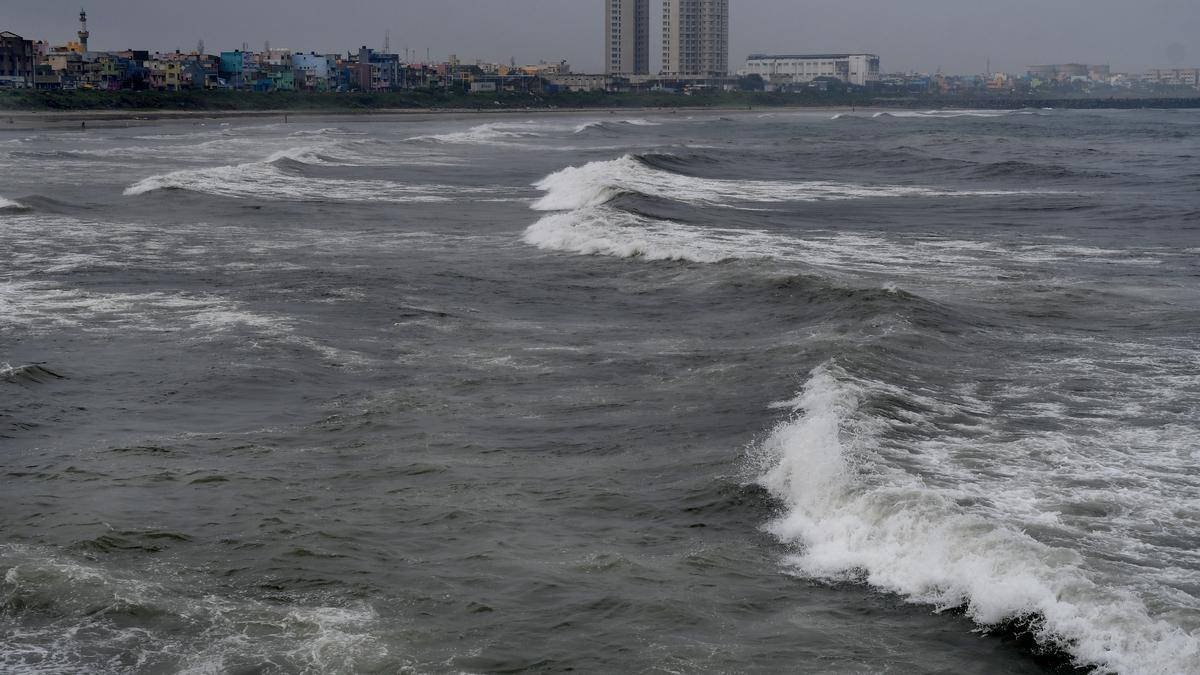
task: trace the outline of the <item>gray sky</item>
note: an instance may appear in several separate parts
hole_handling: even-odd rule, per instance
[[[944,69],[948,73],[982,73],[989,57],[994,71],[1022,72],[1029,64],[1065,62],[1108,63],[1118,70],[1140,71],[1148,67],[1194,67],[1200,65],[1200,0],[731,0],[731,68],[737,70],[750,52],[870,51],[881,55],[885,71]],[[307,0],[86,0],[92,48],[99,50],[133,48],[192,50],[202,37],[209,53],[238,48],[245,42],[258,51],[267,39],[272,46],[340,53],[362,44],[382,48],[385,30],[390,29],[392,50],[401,54],[406,46],[423,56],[428,48],[439,61],[452,52],[468,63],[477,59],[505,62],[512,56],[522,63],[567,59],[577,72],[601,69],[603,0],[346,0],[320,3]],[[1,0],[0,28],[58,44],[74,38],[81,0]],[[658,68],[660,0],[652,0],[652,68]]]

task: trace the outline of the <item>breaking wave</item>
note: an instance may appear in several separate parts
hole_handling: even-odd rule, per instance
[[[23,210],[27,208],[26,206],[18,202],[1,197],[0,198],[0,211],[12,211]]]
[[[669,260],[713,263],[732,258],[754,256],[746,250],[753,245],[747,238],[758,238],[765,244],[770,235],[740,230],[722,230],[694,227],[669,221],[656,220],[613,208],[597,206],[546,215],[528,228],[524,234],[524,242],[545,250],[566,251],[587,255],[603,255],[617,257],[636,257],[648,260]]]
[[[867,114],[837,113],[829,119],[836,120],[857,121],[897,119],[944,119],[977,118],[983,119],[1000,118],[1015,116],[1044,116],[1049,114],[1041,111],[1024,109],[1018,110],[989,110],[985,109],[971,110],[946,109],[942,110],[915,111],[911,110],[897,110],[881,111]]]
[[[126,188],[123,195],[134,196],[165,190],[181,190],[233,198],[324,202],[339,201],[378,202],[448,202],[454,193],[461,193],[463,189],[437,185],[409,185],[380,180],[350,180],[307,176],[304,168],[338,164],[337,159],[322,153],[322,148],[298,147],[276,152],[262,161],[197,169],[188,169],[147,177]]]
[[[922,242],[898,246],[879,237],[851,233],[813,234],[802,239],[751,228],[714,227],[654,218],[630,208],[624,198],[673,201],[691,205],[756,210],[769,203],[947,196],[955,197],[1021,194],[1009,191],[968,191],[914,186],[853,184],[829,181],[782,181],[711,179],[685,173],[716,161],[708,156],[632,155],[563,169],[534,183],[544,194],[531,205],[534,210],[551,211],[525,230],[524,241],[540,248],[595,255],[709,263],[730,259],[780,259],[807,264],[830,265],[886,272],[890,266],[921,267],[940,274],[981,276],[990,266],[986,259],[998,252],[979,242]]]
[[[984,628],[1017,625],[1030,632],[1043,647],[1068,654],[1081,666],[1127,675],[1200,672],[1200,637],[1155,616],[1132,588],[1106,586],[1076,550],[1048,545],[1030,536],[1006,509],[1007,498],[1020,503],[1022,484],[1000,489],[1016,493],[977,495],[953,486],[941,486],[894,465],[884,453],[885,434],[890,428],[927,422],[920,410],[942,405],[885,383],[854,377],[832,362],[817,368],[796,400],[779,405],[793,410],[795,415],[779,424],[751,454],[757,481],[782,503],[785,511],[765,528],[798,551],[787,562],[796,573],[812,578],[859,581],[942,610],[958,609]],[[884,414],[885,401],[902,401],[900,410]],[[968,505],[991,502],[990,508],[971,509]]]
[[[533,123],[509,123],[499,122],[479,125],[464,131],[411,137],[408,141],[453,144],[481,144],[514,145],[514,141],[526,140],[543,137],[544,126]]]
[[[39,364],[28,364],[15,367],[8,363],[2,363],[0,367],[0,381],[19,384],[39,384],[54,380],[65,379],[63,376]]]
[[[969,110],[947,109],[945,110],[913,111],[899,111],[877,112],[872,116],[876,118],[910,118],[933,119],[980,118],[997,118],[1015,116],[1040,115],[1046,114],[1032,110]]]
[[[318,136],[366,136],[367,132],[360,132],[340,127],[329,127],[313,130],[302,130],[293,132],[288,136],[295,137]]]
[[[597,120],[586,122],[575,127],[574,134],[582,134],[590,132],[601,132],[618,133],[623,130],[633,127],[649,127],[662,126],[661,123],[639,118],[640,119],[632,119],[615,121]]]
[[[869,185],[828,181],[772,181],[699,178],[656,168],[651,163],[652,159],[636,155],[626,155],[614,160],[592,162],[580,167],[569,167],[550,175],[535,183],[535,187],[547,193],[532,206],[535,210],[557,211],[599,206],[625,193],[706,205],[731,206],[759,203],[805,202],[880,198],[956,196],[990,196],[1015,194],[1007,191],[961,191],[915,186],[889,185]]]

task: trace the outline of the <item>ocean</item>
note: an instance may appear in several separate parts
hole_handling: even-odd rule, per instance
[[[17,673],[1091,673],[1200,674],[1200,113],[1195,111],[768,111],[456,114],[152,120],[0,129],[0,672]]]

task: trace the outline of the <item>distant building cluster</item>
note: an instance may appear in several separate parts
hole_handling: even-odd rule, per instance
[[[1107,65],[1067,64],[1028,66],[1027,73],[1030,78],[1038,79],[1044,81],[1069,81],[1077,78],[1097,82],[1107,81],[1111,76],[1111,68]]]
[[[340,54],[263,47],[259,52],[243,48],[208,55],[202,42],[191,52],[92,51],[86,13],[81,11],[75,40],[52,47],[48,41],[27,39],[13,32],[0,32],[0,87],[52,90],[145,90],[168,91],[225,89],[255,91],[350,91],[375,92],[417,89],[467,92],[660,91],[689,93],[706,89],[788,91],[868,91],[883,95],[970,94],[1022,95],[1049,92],[1115,93],[1122,89],[1159,93],[1200,89],[1200,68],[1151,69],[1142,74],[1114,73],[1109,66],[1072,63],[1029,66],[1023,75],[988,71],[984,76],[882,72],[880,56],[868,52],[752,54],[734,76],[729,75],[729,0],[662,0],[661,37],[662,70],[654,76],[650,72],[651,0],[605,0],[604,74],[575,73],[565,61],[523,66],[481,62],[463,64],[452,54],[445,62],[418,61],[406,49],[404,56],[363,46]]]
[[[0,87],[33,88],[44,90],[140,90],[173,91],[225,89],[256,91],[358,91],[375,92],[414,89],[438,89],[470,92],[545,91],[603,88],[608,84],[602,76],[599,83],[573,74],[567,62],[527,65],[483,63],[462,64],[452,55],[446,62],[426,63],[361,46],[356,50],[331,54],[265,47],[260,52],[245,48],[207,55],[202,44],[190,52],[151,52],[146,50],[100,51],[90,50],[86,11],[80,13],[78,39],[56,47],[9,32],[0,32]]]
[[[1185,88],[1200,89],[1200,69],[1152,69],[1140,74],[1115,72],[1106,64],[1062,63],[1064,64],[1030,65],[1022,76],[1003,73],[989,73],[983,84],[987,89],[1005,91],[1074,90],[1084,92],[1101,92],[1107,90],[1138,90],[1163,92],[1172,88]]]

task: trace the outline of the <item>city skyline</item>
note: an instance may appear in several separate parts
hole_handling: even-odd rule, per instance
[[[730,69],[737,70],[751,52],[783,53],[863,50],[882,55],[892,71],[985,72],[989,60],[993,71],[1020,72],[1032,64],[1064,62],[1109,63],[1116,69],[1135,71],[1153,67],[1195,66],[1200,60],[1200,6],[1181,0],[1156,0],[1138,5],[1107,1],[1063,0],[1050,7],[1028,0],[1000,3],[940,0],[912,0],[901,7],[879,0],[810,0],[801,4],[776,0],[733,0],[730,10]],[[317,7],[303,12],[279,11],[289,5],[267,1],[248,6],[226,0],[212,0],[201,5],[182,4],[164,12],[162,5],[142,0],[117,0],[87,6],[92,49],[192,50],[203,39],[211,52],[248,45],[256,51],[267,41],[278,47],[341,53],[364,44],[379,49],[389,31],[392,51],[440,60],[453,53],[464,61],[484,60],[530,62],[566,59],[580,72],[605,72],[598,29],[604,23],[604,6],[595,0],[506,0],[504,12],[481,0],[412,1],[401,6],[371,0],[334,8]],[[79,2],[45,0],[35,6],[24,2],[5,12],[3,29],[58,45],[75,39]],[[651,34],[660,28],[662,0],[650,0]],[[662,68],[659,51],[651,47],[650,73]]]

